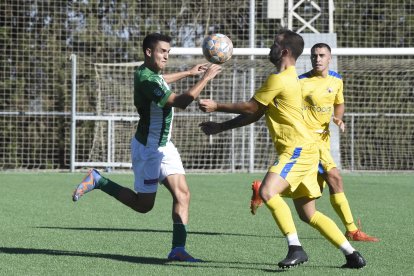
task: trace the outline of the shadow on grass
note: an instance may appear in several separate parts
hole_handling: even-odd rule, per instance
[[[281,269],[277,267],[275,263],[238,262],[240,261],[231,262],[215,261],[215,260],[192,263],[185,262],[169,261],[164,258],[147,257],[105,253],[94,253],[88,252],[70,251],[47,249],[24,248],[10,247],[0,247],[0,254],[31,255],[42,255],[61,256],[84,257],[105,259],[117,261],[126,262],[137,264],[163,265],[192,268],[191,267],[220,269],[221,273],[225,269],[232,269],[253,271],[272,272],[272,273],[279,272],[287,272],[296,268],[286,269]],[[311,269],[318,268],[320,270],[321,266],[311,265],[302,265],[302,267],[307,267]],[[334,268],[341,269],[340,267],[332,266],[322,266],[327,268]],[[274,267],[274,270],[268,267]]]
[[[236,262],[225,262],[205,261],[193,263],[179,262],[174,262],[159,258],[151,257],[132,256],[116,254],[82,252],[76,251],[70,251],[47,249],[24,248],[8,247],[0,247],[0,254],[32,255],[42,255],[61,256],[84,257],[99,258],[132,263],[139,264],[162,265],[185,267],[197,267],[216,268],[221,270],[226,269],[235,269],[259,271],[276,272],[282,272],[285,270],[275,269],[276,270],[253,267],[245,267],[248,266],[259,266],[257,265],[273,266],[273,264]]]
[[[31,255],[34,254],[44,255],[61,256],[70,256],[89,257],[109,259],[114,260],[134,263],[151,264],[163,264],[168,263],[168,260],[159,258],[145,257],[131,256],[115,254],[95,253],[82,252],[72,251],[67,251],[48,249],[21,248],[5,247],[0,247],[0,253],[11,254]]]
[[[154,233],[172,233],[172,230],[149,229],[143,229],[121,228],[112,228],[90,227],[66,227],[44,226],[39,226],[34,228],[43,229],[69,230],[80,231],[86,231],[109,232],[131,232]],[[229,233],[212,232],[200,231],[189,231],[188,233],[192,235],[199,235],[222,236],[240,236],[251,237],[274,238],[279,238],[286,239],[282,236],[258,235],[251,234]]]

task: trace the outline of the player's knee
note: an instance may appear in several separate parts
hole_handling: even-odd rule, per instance
[[[146,207],[141,207],[135,211],[139,211],[137,212],[144,214],[150,212],[153,208],[153,206],[148,206],[150,207],[144,206]]]
[[[183,189],[176,193],[176,195],[175,195],[178,202],[185,205],[188,205],[190,201],[191,195],[189,190],[187,189]]]
[[[328,172],[328,183],[330,187],[331,188],[335,191],[338,192],[343,191],[343,183],[341,175],[340,175],[338,170],[335,168]]]
[[[267,189],[262,189],[262,186],[259,191],[259,195],[264,202],[265,202],[269,201],[272,197],[272,193],[271,195],[270,191],[265,190]]]
[[[146,213],[150,212],[153,208],[154,207],[154,203],[147,203],[143,204],[141,203],[142,204],[138,204],[134,206],[132,206],[132,210],[133,209],[138,212],[141,213],[145,214]]]
[[[306,213],[298,213],[299,218],[304,222],[308,224],[310,223],[310,219],[311,219],[309,216],[308,217]]]
[[[147,213],[152,210],[155,204],[155,193],[153,194],[144,194],[140,193],[142,194],[136,194],[135,198],[134,199],[129,205],[132,209],[140,213]]]
[[[330,179],[331,178],[335,180],[335,182],[339,182],[343,180],[342,179],[341,175],[340,175],[338,170],[336,169],[335,171],[334,169],[330,175]]]

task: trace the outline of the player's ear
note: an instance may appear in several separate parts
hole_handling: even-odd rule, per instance
[[[149,48],[148,47],[145,51],[146,55],[149,57],[153,56],[152,55],[152,50]]]

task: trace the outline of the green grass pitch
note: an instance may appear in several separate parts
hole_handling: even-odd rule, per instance
[[[0,275],[265,275],[280,272],[276,264],[287,253],[286,242],[277,228],[266,207],[261,207],[255,217],[249,213],[250,184],[253,179],[261,179],[263,174],[214,174],[187,175],[192,194],[187,250],[196,257],[204,259],[204,263],[189,263],[165,262],[171,243],[171,198],[165,187],[160,187],[154,209],[146,215],[136,213],[99,190],[87,194],[77,203],[71,202],[71,193],[83,175],[79,173],[16,173],[2,172],[0,176],[1,207],[0,246]],[[379,243],[352,242],[355,248],[361,252],[367,261],[367,267],[359,271],[339,269],[344,262],[343,254],[330,244],[315,230],[298,219],[289,199],[301,242],[309,256],[309,262],[286,272],[292,275],[408,275],[413,273],[413,222],[414,174],[344,174],[345,188],[355,219],[361,218],[363,230],[382,239]],[[329,192],[325,190],[324,195],[317,203],[318,209],[335,220],[340,228],[344,229],[329,203]],[[125,186],[132,187],[133,174],[104,174]]]

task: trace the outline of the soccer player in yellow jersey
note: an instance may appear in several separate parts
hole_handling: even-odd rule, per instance
[[[299,76],[304,100],[304,117],[307,126],[318,143],[320,154],[319,172],[322,178],[318,178],[322,189],[324,181],[328,184],[330,195],[330,200],[334,209],[341,219],[347,230],[345,235],[349,240],[360,241],[369,241],[373,242],[380,241],[375,237],[370,236],[363,232],[355,225],[349,204],[344,192],[342,177],[339,172],[330,152],[330,139],[329,124],[333,113],[333,121],[343,132],[346,126],[342,120],[344,113],[343,81],[340,75],[336,72],[329,70],[329,66],[331,59],[331,50],[330,46],[324,43],[317,43],[311,49],[311,56],[312,70]]]
[[[221,123],[211,122],[204,122],[199,125],[204,133],[210,135],[249,124],[258,120],[265,115],[267,125],[278,155],[278,159],[269,169],[262,182],[259,192],[262,199],[270,211],[277,225],[286,238],[288,245],[288,252],[286,258],[279,262],[278,267],[287,268],[301,264],[308,261],[308,257],[299,240],[294,222],[288,205],[281,196],[284,195],[292,198],[299,216],[304,221],[316,229],[329,241],[343,252],[346,258],[345,268],[361,268],[366,265],[365,260],[352,246],[333,221],[329,218],[316,210],[315,200],[322,195],[316,179],[319,159],[319,153],[318,148],[305,124],[303,116],[301,87],[297,75],[295,67],[296,61],[303,51],[304,43],[303,38],[294,32],[287,30],[281,30],[277,34],[270,50],[269,59],[276,67],[277,73],[271,74],[251,99],[247,102],[229,103],[217,103],[211,100],[200,100],[200,109],[207,112],[217,111],[240,114],[235,118]]]

